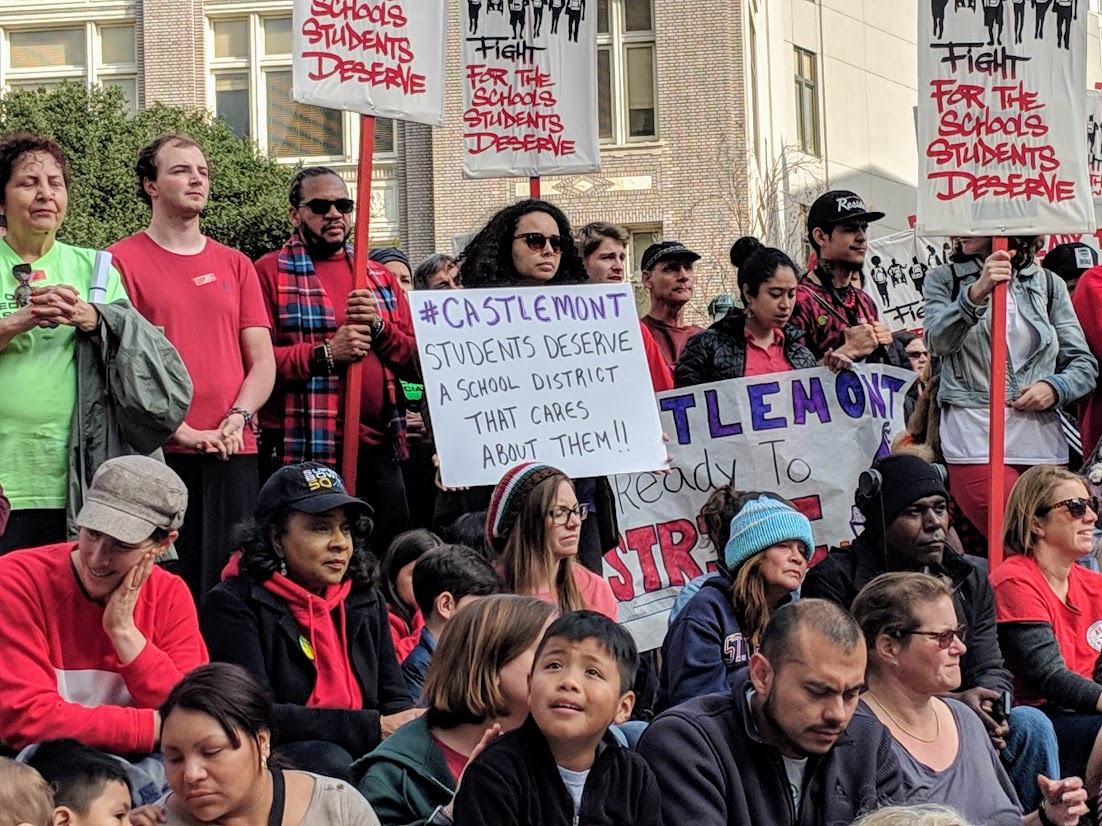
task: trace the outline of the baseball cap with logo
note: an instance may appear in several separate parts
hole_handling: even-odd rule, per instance
[[[815,200],[808,213],[807,226],[808,233],[817,228],[827,228],[844,221],[855,219],[861,219],[867,222],[874,222],[883,218],[886,213],[868,210],[862,198],[854,192],[846,190],[833,190],[825,193]]]
[[[180,477],[164,463],[146,456],[134,455],[109,459],[97,469],[76,520],[78,526],[102,533],[124,543],[138,543],[148,538],[157,529],[168,531],[177,530],[182,524],[188,501],[188,491]]]
[[[701,255],[685,247],[681,242],[674,240],[657,242],[649,246],[644,253],[641,262],[641,270],[649,271],[661,260],[671,258],[686,258],[694,262],[700,259]]]
[[[1045,255],[1042,263],[1045,268],[1066,279],[1082,276],[1085,272],[1098,264],[1098,256],[1095,250],[1086,244],[1079,242],[1072,242],[1055,246]]]
[[[308,514],[317,514],[342,506],[353,507],[370,516],[374,510],[365,501],[349,495],[340,476],[330,468],[320,463],[307,462],[287,465],[274,472],[258,493],[256,512],[259,517],[265,517],[281,507],[289,507]]]

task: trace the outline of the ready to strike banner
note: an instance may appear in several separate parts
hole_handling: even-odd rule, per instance
[[[925,235],[1002,235],[1094,232],[1095,223],[1082,131],[1087,121],[1085,106],[1087,30],[1089,14],[1082,0],[1048,0],[1031,3],[990,0],[968,3],[920,0],[918,50],[918,138],[920,165],[918,192],[918,231]]]
[[[533,461],[551,465],[576,478],[658,469],[665,465],[666,452],[631,289],[623,284],[538,288],[529,287],[454,291],[414,291],[409,295],[443,485],[450,486],[494,485],[512,465]]]
[[[463,173],[470,178],[537,176],[598,171],[600,167],[597,112],[597,64],[596,37],[597,3],[592,0],[467,0],[461,4],[464,147]]]
[[[897,367],[859,364],[836,375],[822,368],[725,381],[659,393],[663,428],[670,436],[671,472],[665,475],[650,473],[617,476],[614,481],[621,535],[620,547],[605,554],[605,574],[619,601],[619,619],[632,633],[641,651],[660,646],[666,633],[669,611],[681,587],[710,567],[717,553],[697,532],[696,515],[714,489],[731,484],[740,490],[772,491],[790,500],[811,520],[818,558],[829,548],[852,541],[863,521],[853,504],[858,477],[877,457],[887,454],[891,438],[903,429],[903,403],[916,374]]]
[[[293,15],[293,100],[335,109],[407,120],[438,126],[443,125],[446,0],[294,0]]]
[[[951,244],[947,238],[922,238],[910,229],[898,233],[868,240],[863,274],[865,291],[872,296],[879,310],[880,320],[893,331],[908,329],[916,330],[924,327],[924,282],[928,271],[947,262]]]

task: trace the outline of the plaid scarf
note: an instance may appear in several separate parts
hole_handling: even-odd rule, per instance
[[[277,260],[278,344],[321,343],[335,335],[337,327],[332,303],[316,277],[313,263],[296,230],[280,251]],[[284,439],[283,462],[287,464],[313,460],[336,468],[338,458],[336,448],[340,390],[340,381],[337,375],[326,376],[312,376],[303,383],[295,383],[286,392],[284,402]],[[391,411],[389,425],[396,455],[400,460],[408,457],[405,416],[399,404],[393,375],[384,367],[384,392]],[[397,299],[393,290],[383,283],[368,261],[367,275],[368,287],[375,292],[379,314],[387,324],[394,324]],[[346,244],[345,253],[351,267],[352,247]]]

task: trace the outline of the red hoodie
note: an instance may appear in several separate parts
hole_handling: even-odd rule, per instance
[[[399,663],[403,663],[406,658],[419,642],[421,630],[424,626],[423,618],[419,609],[415,611],[411,622],[408,626],[405,621],[388,606],[388,617],[391,633]]]

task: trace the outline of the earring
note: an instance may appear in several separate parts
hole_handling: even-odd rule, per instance
[[[288,571],[285,558],[280,558],[279,573],[284,576],[287,576]]]

